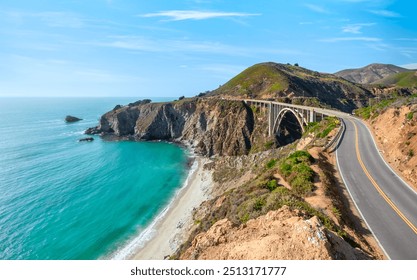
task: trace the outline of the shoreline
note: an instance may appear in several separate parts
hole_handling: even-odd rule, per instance
[[[185,181],[183,186],[175,196],[172,201],[145,230],[132,242],[132,246],[127,246],[128,252],[119,252],[111,259],[119,259],[117,255],[125,255],[125,259],[144,260],[162,260],[167,256],[173,254],[178,248],[188,237],[188,231],[193,225],[193,219],[192,215],[193,209],[197,208],[201,203],[209,198],[212,182],[211,172],[204,169],[204,164],[210,160],[202,157],[196,156],[193,164]]]

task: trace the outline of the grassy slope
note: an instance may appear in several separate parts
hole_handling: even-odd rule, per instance
[[[219,93],[225,93],[233,95],[248,95],[255,94],[256,90],[256,96],[275,92],[280,91],[287,89],[289,85],[289,81],[287,75],[281,71],[271,65],[267,64],[257,64],[245,70],[233,78],[218,90]]]
[[[297,209],[307,217],[317,216],[327,229],[334,231],[349,242],[352,241],[341,227],[320,209],[316,209],[306,202],[305,198],[313,193],[315,177],[319,176],[321,181],[326,181],[325,174],[315,174],[310,165],[314,163],[314,158],[305,150],[295,150],[293,145],[288,145],[283,149],[277,150],[260,165],[254,164],[250,167],[257,176],[243,185],[237,185],[220,196],[210,200],[206,206],[211,210],[201,219],[196,220],[197,227],[191,235],[189,239],[172,258],[177,258],[181,252],[185,251],[198,233],[207,231],[214,223],[222,219],[227,218],[236,226],[246,223],[250,219],[254,219],[272,210],[276,210],[286,205],[293,209]],[[319,140],[326,137],[337,124],[337,118],[328,118],[318,123],[312,123],[305,135]],[[223,167],[214,169],[213,177],[216,182],[224,182],[233,181],[242,175],[234,168]],[[287,190],[275,175],[277,173],[281,174],[292,188]],[[225,197],[220,206],[216,206],[219,197]],[[314,140],[310,146],[318,146]]]
[[[350,111],[358,105],[354,100],[365,100],[373,95],[370,92],[358,85],[333,75],[313,71],[297,66],[273,63],[260,63],[248,68],[215,91],[214,94],[226,96],[234,96],[242,98],[263,99],[267,99],[311,106],[326,107],[331,107],[339,109],[343,111]]]
[[[407,104],[416,103],[417,101],[417,94],[411,95],[406,97],[402,96],[394,96],[389,99],[382,100],[373,104],[370,106],[365,107],[355,110],[355,114],[365,119],[372,119],[377,117],[378,116],[387,109],[391,107],[397,107],[397,108]]]
[[[409,88],[413,87],[417,87],[417,72],[411,71],[413,72],[405,72],[392,75],[388,77],[377,82],[376,84],[379,84],[387,86],[390,85],[395,85],[401,87],[405,87]]]

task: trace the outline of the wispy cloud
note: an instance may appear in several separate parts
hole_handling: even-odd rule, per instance
[[[244,17],[255,16],[259,16],[262,14],[251,13],[229,12],[218,12],[208,11],[186,10],[172,10],[168,11],[162,11],[154,13],[150,13],[139,16],[148,18],[155,17],[160,17],[167,18],[167,20],[172,21],[195,20],[201,20],[217,18],[229,18]]]
[[[207,65],[203,65],[201,66],[201,70],[213,73],[223,77],[231,77],[239,73],[245,69],[247,67],[245,66],[239,65],[241,66],[236,65],[220,64],[211,64]]]
[[[385,10],[371,10],[370,12],[377,15],[385,17],[393,18],[397,18],[402,16],[400,14],[393,11]]]
[[[277,55],[302,55],[305,54],[295,49],[277,48],[272,47],[268,48],[267,47],[263,48],[250,46],[233,45],[212,41],[203,41],[158,39],[154,39],[138,36],[111,36],[107,42],[91,42],[87,44],[94,46],[115,48],[124,50],[142,52],[151,52],[172,53],[172,52],[189,54],[194,53],[198,53],[213,54],[233,56],[253,57],[260,54]]]
[[[350,41],[354,41],[373,42],[378,42],[382,40],[380,38],[372,37],[336,37],[334,38],[329,38],[318,40],[321,42],[326,42],[333,43]]]
[[[379,3],[382,1],[380,0],[341,0],[342,2],[355,3],[361,3],[366,2]]]
[[[399,47],[398,50],[398,52],[402,54],[404,56],[408,58],[413,59],[416,57],[417,52],[417,48],[409,47]]]
[[[381,42],[371,42],[367,44],[367,47],[376,51],[384,52],[388,51],[392,49],[392,46],[389,45]]]
[[[400,65],[400,67],[401,67],[414,70],[417,69],[417,63],[409,63],[411,64]]]
[[[376,24],[374,23],[360,23],[356,24],[350,24],[343,27],[342,30],[344,33],[361,34],[362,32],[361,33],[362,28],[372,26]]]
[[[417,38],[399,38],[394,40],[400,41],[404,41],[417,42]]]
[[[305,8],[306,7],[311,10],[315,12],[320,13],[329,14],[330,12],[328,10],[321,6],[313,4],[305,4]]]
[[[84,27],[84,21],[81,17],[76,14],[68,12],[42,12],[34,13],[24,12],[10,11],[6,14],[11,18],[17,19],[21,22],[29,19],[33,19],[38,20],[50,27],[57,27],[76,28],[80,28]]]

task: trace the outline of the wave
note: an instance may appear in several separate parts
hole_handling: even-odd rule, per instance
[[[157,232],[156,228],[159,223],[162,222],[165,216],[173,206],[175,201],[177,200],[183,190],[188,186],[190,178],[191,178],[198,168],[198,161],[194,160],[191,166],[187,176],[181,188],[177,190],[171,201],[141,233],[132,239],[131,239],[122,247],[117,250],[105,259],[118,260],[125,260],[132,256],[142,248],[143,248],[145,244],[153,238]]]
[[[78,131],[74,131],[61,133],[60,136],[72,136],[79,135],[83,135],[85,130],[82,130]]]

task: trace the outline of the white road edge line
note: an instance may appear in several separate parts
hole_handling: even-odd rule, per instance
[[[361,211],[356,203],[354,198],[351,192],[348,184],[343,175],[343,173],[340,167],[338,157],[338,149],[336,149],[336,160],[338,169],[343,181],[350,196],[354,204],[360,215],[377,242],[380,247],[388,259],[391,260],[391,258],[384,248],[374,232],[368,223]],[[343,138],[342,141],[343,143]]]
[[[370,135],[372,140],[375,147],[378,152],[379,157],[382,159],[385,164],[392,172],[396,177],[402,181],[405,186],[407,186],[417,197],[417,192],[409,185],[408,184],[404,179],[399,176],[385,160],[379,151],[378,147],[376,144],[375,139],[374,139],[372,134],[367,125],[360,120],[361,124],[365,126],[367,130]]]

